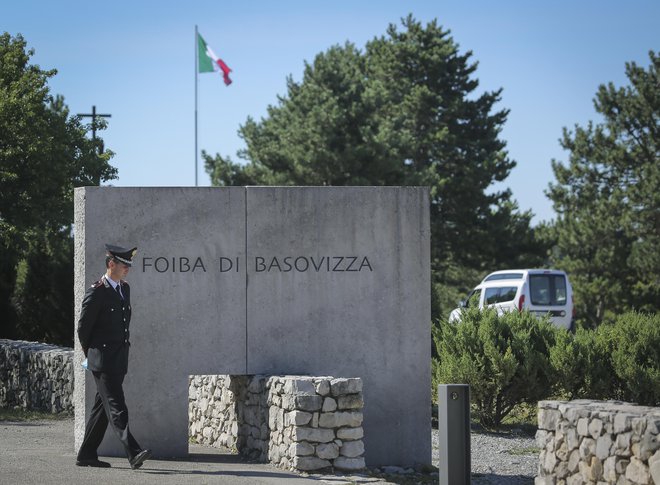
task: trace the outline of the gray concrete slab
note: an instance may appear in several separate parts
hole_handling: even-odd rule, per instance
[[[186,455],[188,429],[187,376],[194,374],[313,374],[363,378],[365,399],[364,420],[367,466],[431,464],[430,423],[430,238],[428,192],[427,188],[395,187],[289,187],[137,188],[89,187],[75,190],[75,292],[77,313],[86,287],[103,274],[104,243],[140,248],[129,277],[132,289],[131,354],[125,388],[132,430],[139,442],[162,457]],[[82,442],[86,413],[93,401],[94,384],[78,365],[83,357],[76,340],[75,372],[76,448]],[[109,431],[100,449],[102,454],[123,455]]]
[[[246,463],[240,456],[223,454],[210,447],[192,446],[190,458],[173,460],[148,460],[140,470],[131,470],[127,460],[119,457],[101,458],[112,464],[111,468],[104,469],[75,466],[75,456],[72,430],[73,419],[23,422],[0,421],[0,485],[87,484],[92,483],[96,485],[199,484],[245,485],[262,484],[280,484],[319,485],[319,481],[277,469],[266,464]]]
[[[431,448],[429,439],[431,338],[430,331],[430,274],[428,192],[425,188],[371,187],[247,187],[247,239],[248,269],[247,322],[248,374],[271,373],[353,376],[362,377],[364,386],[365,456],[368,466],[431,463]]]
[[[245,329],[245,268],[222,271],[228,267],[224,257],[244,259],[245,217],[245,189],[240,187],[220,190],[209,188],[137,188],[87,187],[75,191],[76,257],[76,313],[79,311],[85,288],[104,273],[104,244],[109,243],[127,247],[139,246],[128,280],[131,285],[132,314],[129,371],[124,386],[132,431],[142,446],[152,448],[158,456],[182,456],[187,453],[188,433],[188,376],[192,374],[244,374],[246,370]],[[95,390],[93,379],[78,365],[83,353],[76,352],[75,375],[76,389],[81,383],[85,386],[86,407],[76,404],[76,447],[82,442],[86,417],[83,413],[91,408]],[[123,456],[123,451],[108,432],[100,448],[101,453]]]

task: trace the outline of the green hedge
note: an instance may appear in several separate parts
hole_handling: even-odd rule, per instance
[[[434,391],[438,383],[468,383],[471,387],[471,399],[475,416],[485,427],[499,427],[505,417],[520,404],[551,398],[619,399],[644,405],[660,406],[660,314],[649,315],[631,312],[618,317],[613,324],[602,325],[595,330],[579,329],[572,334],[526,312],[513,312],[498,316],[495,311],[472,309],[464,313],[461,323],[456,324],[442,323],[434,327],[433,335],[438,357],[433,361]]]

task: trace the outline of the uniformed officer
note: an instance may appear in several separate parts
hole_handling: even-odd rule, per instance
[[[87,359],[87,368],[93,374],[97,389],[95,400],[86,428],[83,442],[78,453],[76,466],[110,467],[109,463],[98,460],[97,449],[103,439],[108,423],[122,443],[132,469],[137,469],[152,455],[150,450],[141,448],[129,430],[128,419],[128,411],[125,401],[122,385],[127,370],[130,341],[129,327],[131,316],[130,287],[124,280],[129,271],[137,248],[127,249],[106,244],[106,272],[101,279],[92,284],[85,294],[77,330],[82,349]]]

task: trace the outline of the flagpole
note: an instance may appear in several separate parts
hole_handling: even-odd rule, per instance
[[[195,186],[198,187],[198,110],[197,112],[198,104],[198,39],[198,29],[196,24],[195,26],[195,168]]]

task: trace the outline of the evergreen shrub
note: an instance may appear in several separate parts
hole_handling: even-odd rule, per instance
[[[540,320],[528,312],[513,312],[498,316],[493,309],[480,310],[475,308],[464,312],[461,322],[454,324],[443,322],[434,333],[439,359],[434,366],[435,380],[441,383],[465,383],[470,385],[471,399],[475,416],[482,425],[491,428],[498,428],[506,416],[519,404],[536,402],[549,396],[556,381],[556,375],[550,363],[550,350],[554,344],[558,330],[546,320]]]

